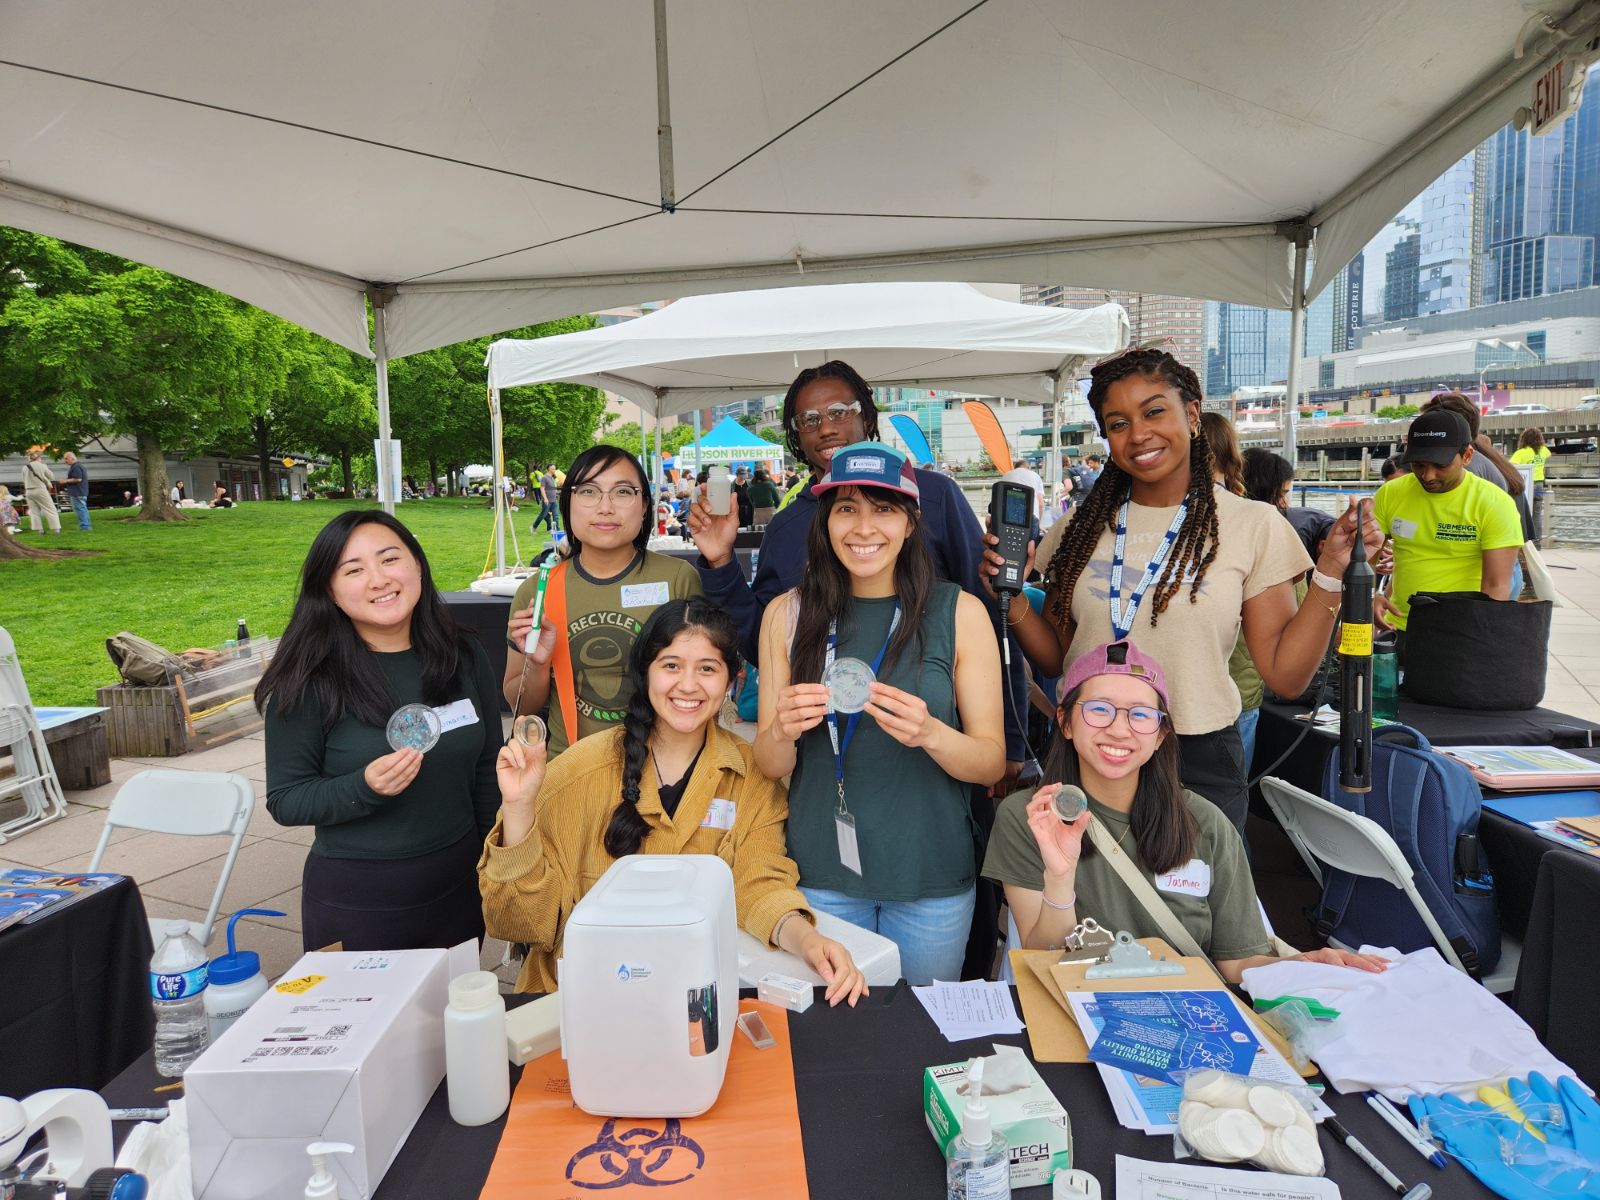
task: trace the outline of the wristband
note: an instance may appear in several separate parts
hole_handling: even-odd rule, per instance
[[[1312,581],[1313,585],[1325,591],[1342,594],[1343,590],[1343,584],[1342,579],[1323,574],[1319,569],[1314,568],[1312,574]]]
[[[1077,898],[1075,890],[1068,902],[1064,903],[1058,903],[1052,900],[1041,891],[1041,899],[1046,906],[1057,911],[1069,911],[1075,908]]]

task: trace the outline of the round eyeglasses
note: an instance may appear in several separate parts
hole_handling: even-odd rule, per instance
[[[1094,728],[1109,728],[1114,722],[1118,713],[1125,714],[1130,729],[1137,734],[1149,735],[1158,732],[1166,716],[1160,709],[1151,706],[1139,705],[1120,707],[1101,700],[1076,702],[1086,724]]]
[[[607,490],[594,485],[586,484],[573,488],[573,498],[579,505],[590,507],[598,505],[603,496],[609,496],[614,504],[619,507],[631,505],[639,500],[642,492],[638,485],[622,484]]]

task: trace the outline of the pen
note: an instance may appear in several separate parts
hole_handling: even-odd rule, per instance
[[[1420,1183],[1409,1189],[1369,1150],[1333,1117],[1327,1117],[1322,1125],[1371,1168],[1394,1192],[1405,1200],[1427,1200],[1432,1195],[1430,1185]]]
[[[1435,1166],[1442,1169],[1446,1166],[1443,1155],[1382,1095],[1370,1091],[1366,1097],[1368,1103],[1379,1116]]]

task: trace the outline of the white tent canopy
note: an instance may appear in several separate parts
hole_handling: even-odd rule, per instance
[[[497,389],[548,381],[581,383],[615,392],[657,416],[669,416],[728,401],[783,393],[798,371],[837,357],[846,360],[873,385],[953,389],[1051,404],[1064,370],[1069,391],[1072,371],[1082,358],[1106,355],[1126,345],[1129,321],[1119,305],[1073,310],[1008,303],[963,283],[901,283],[815,286],[691,297],[635,320],[593,330],[540,339],[495,341],[488,352],[489,385]]]
[[[1535,8],[1524,0],[1329,0],[1313,7],[1273,0],[1028,3],[1024,0],[765,0],[731,9],[721,0],[591,3],[485,0],[283,0],[270,6],[58,0],[6,6],[0,27],[0,222],[121,253],[238,295],[355,349],[369,348],[364,295],[383,305],[387,352],[396,356],[547,318],[645,299],[822,282],[942,279],[1083,284],[1290,307],[1298,291],[1288,239],[1316,234],[1313,296],[1375,231],[1451,162],[1529,103],[1533,79],[1594,31],[1600,4],[1549,0],[1559,33],[1533,28],[1520,60],[1511,52]]]

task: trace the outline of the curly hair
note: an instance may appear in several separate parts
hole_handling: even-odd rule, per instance
[[[1149,610],[1152,627],[1191,572],[1190,603],[1196,602],[1203,579],[1218,550],[1220,531],[1214,483],[1215,464],[1205,436],[1193,436],[1190,441],[1190,479],[1186,496],[1187,514],[1155,587]],[[1112,457],[1095,485],[1079,506],[1045,572],[1048,590],[1053,599],[1050,616],[1064,629],[1070,619],[1070,602],[1075,585],[1091,558],[1103,530],[1115,530],[1116,514],[1131,491],[1132,479]],[[1110,385],[1133,376],[1162,381],[1176,390],[1183,403],[1199,405],[1203,394],[1195,372],[1161,349],[1133,349],[1093,367],[1088,398],[1102,438],[1106,438],[1103,408]]]

